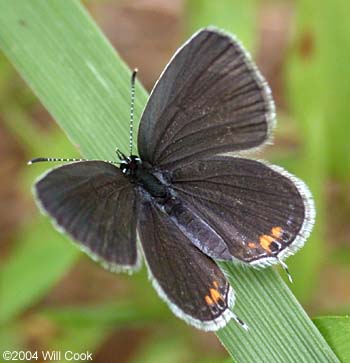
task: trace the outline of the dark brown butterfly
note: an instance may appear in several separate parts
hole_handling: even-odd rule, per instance
[[[255,150],[270,140],[275,121],[275,110],[269,87],[239,42],[223,32],[213,29],[203,29],[198,32],[177,51],[153,89],[141,120],[138,137],[139,156],[118,153],[121,162],[89,161],[78,161],[55,168],[40,178],[34,187],[40,205],[53,219],[57,227],[72,237],[83,250],[112,270],[133,271],[139,269],[143,253],[153,285],[175,314],[197,328],[205,330],[216,330],[224,326],[232,318],[247,327],[232,311],[234,300],[233,290],[214,260],[226,260],[258,267],[279,263],[302,247],[312,228],[315,214],[311,194],[303,182],[280,168],[263,162],[245,158],[239,152]],[[37,158],[31,161],[57,160]]]

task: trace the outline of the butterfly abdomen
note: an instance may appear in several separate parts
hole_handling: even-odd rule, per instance
[[[187,238],[190,242],[208,256],[216,259],[227,260],[231,260],[232,257],[224,241],[220,235],[193,210],[179,198],[170,194],[170,188],[169,193],[171,196],[169,198],[158,201],[157,205],[181,231]]]

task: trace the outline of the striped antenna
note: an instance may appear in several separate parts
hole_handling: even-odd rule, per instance
[[[132,155],[133,143],[133,128],[134,114],[134,110],[135,90],[135,81],[138,70],[136,67],[133,71],[131,79],[131,97],[130,116],[130,121],[129,138],[130,156]]]
[[[50,158],[36,157],[38,158],[34,158],[27,162],[28,166],[29,165],[40,162],[76,162],[93,161],[91,160],[86,159],[70,158]],[[119,162],[113,161],[104,160],[104,162],[115,164],[120,164]]]
[[[121,152],[117,147],[115,151],[117,155],[120,160],[120,161],[125,160],[127,160],[128,159],[125,154]]]

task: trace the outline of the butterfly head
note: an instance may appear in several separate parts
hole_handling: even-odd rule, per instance
[[[125,157],[120,161],[120,168],[123,174],[133,176],[138,168],[141,164],[141,160],[138,156],[132,155],[131,156]]]

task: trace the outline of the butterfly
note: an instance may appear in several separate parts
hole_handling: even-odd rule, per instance
[[[153,285],[160,296],[177,316],[197,328],[208,331],[218,330],[234,318],[243,328],[248,326],[232,312],[235,298],[233,289],[215,262],[219,260],[257,267],[281,264],[286,267],[284,260],[301,248],[311,231],[315,216],[315,209],[310,191],[302,181],[279,167],[245,157],[246,151],[254,151],[270,141],[275,121],[275,108],[269,87],[240,42],[224,32],[211,28],[206,28],[197,32],[176,52],[154,86],[141,118],[138,134],[138,155],[132,155],[132,129],[131,125],[130,156],[117,151],[120,161],[76,160],[50,170],[35,183],[35,193],[39,206],[51,217],[58,228],[68,234],[85,252],[111,270],[133,272],[140,268],[143,255]],[[65,160],[61,159],[37,158],[30,162]],[[132,110],[136,73],[132,77]]]

